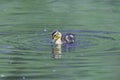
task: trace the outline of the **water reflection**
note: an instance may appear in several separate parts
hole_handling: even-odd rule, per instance
[[[61,44],[56,44],[52,47],[53,49],[52,50],[53,58],[57,59],[61,59],[61,52],[62,52],[61,48]]]
[[[52,46],[52,50],[53,58],[57,59],[61,59],[62,55],[62,53],[67,52],[74,52],[75,51],[75,47],[78,46],[74,43],[70,44],[64,44],[54,45]]]
[[[77,47],[77,42],[69,44],[63,44],[62,47],[63,52],[74,52],[76,47]]]

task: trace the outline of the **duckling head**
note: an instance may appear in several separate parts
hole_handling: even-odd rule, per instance
[[[57,31],[56,31],[52,33],[52,39],[55,44],[62,44],[61,37],[62,39],[62,36],[61,32]]]

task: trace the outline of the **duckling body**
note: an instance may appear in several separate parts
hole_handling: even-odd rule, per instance
[[[65,34],[62,38],[62,42],[66,44],[71,44],[75,42],[75,35],[72,33],[69,33]]]
[[[53,43],[58,44],[70,44],[75,42],[75,35],[71,33],[69,33],[62,35],[61,32],[57,31],[56,31],[52,33],[52,37]]]

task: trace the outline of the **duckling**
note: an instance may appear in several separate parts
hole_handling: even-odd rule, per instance
[[[66,34],[62,36],[61,32],[57,31],[54,31],[52,34],[52,39],[55,44],[70,44],[75,42],[75,34],[69,33]]]
[[[61,50],[62,40],[61,42],[62,34],[58,31],[56,31],[52,33],[52,42],[54,43],[54,47],[53,45],[52,50],[53,58],[58,59],[62,58],[61,57]]]
[[[53,48],[52,49],[53,58],[57,59],[61,59],[61,55],[62,47],[61,49],[62,46],[60,45],[65,44],[71,44],[75,42],[75,35],[71,33],[68,33],[62,36],[61,32],[58,31],[54,31],[52,34],[52,41],[54,44]]]

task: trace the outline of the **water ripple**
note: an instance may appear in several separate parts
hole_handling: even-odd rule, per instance
[[[42,33],[45,31],[12,31],[0,32],[1,37],[0,44],[0,56],[0,63],[1,67],[0,68],[1,74],[0,79],[3,80],[35,80],[40,80],[38,79],[47,80],[51,79],[56,80],[62,80],[60,79],[72,80],[79,76],[84,77],[82,76],[89,77],[98,74],[98,75],[103,72],[107,72],[105,73],[108,74],[115,70],[116,66],[120,66],[119,61],[118,61],[120,57],[119,51],[120,53],[119,46],[119,32],[99,31],[79,30],[60,30],[63,34],[71,32],[75,34],[76,36],[76,43],[72,45],[63,45],[62,54],[62,59],[58,60],[54,60],[52,57],[51,50],[51,46],[52,44],[50,42],[51,38],[50,37],[51,31],[46,32],[48,33]],[[112,72],[115,73],[116,75],[116,72]]]

